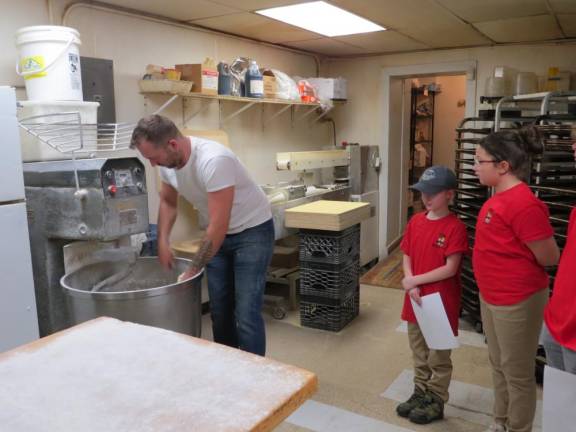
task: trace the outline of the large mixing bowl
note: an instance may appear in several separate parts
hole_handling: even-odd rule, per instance
[[[67,295],[67,302],[73,324],[78,324],[82,322],[102,316],[106,316],[146,325],[158,327],[194,336],[201,337],[201,273],[190,279],[178,283],[178,276],[188,268],[190,261],[182,258],[175,258],[173,270],[168,271],[164,270],[156,257],[139,257],[127,273],[128,262],[101,262],[84,267],[63,276],[61,280],[61,285]],[[105,279],[120,272],[124,272],[127,276],[115,284],[106,286],[95,292],[91,291],[94,286]]]

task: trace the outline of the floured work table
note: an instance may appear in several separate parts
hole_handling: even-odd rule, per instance
[[[156,328],[105,318],[99,318],[33,342],[0,355],[0,430],[14,432],[54,432],[79,431],[86,432],[269,431],[280,423],[317,390],[317,377],[311,372],[204,340]]]

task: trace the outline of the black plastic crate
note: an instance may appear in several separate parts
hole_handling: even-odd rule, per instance
[[[359,285],[359,258],[357,255],[349,262],[337,265],[302,261],[300,264],[300,294],[304,296],[315,296],[339,299],[343,299],[348,297],[353,293],[355,288]]]
[[[359,287],[357,287],[354,293],[344,300],[332,299],[310,296],[302,296],[300,300],[300,317],[302,326],[337,332],[341,330],[355,318],[359,313]]]
[[[299,257],[301,262],[305,261],[329,264],[339,264],[347,262],[359,255],[360,243],[360,225],[358,224],[341,231],[310,230],[300,229],[300,244]]]

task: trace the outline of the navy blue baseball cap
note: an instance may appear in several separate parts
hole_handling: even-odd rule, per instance
[[[433,195],[445,190],[452,190],[457,188],[457,180],[453,171],[444,166],[437,165],[426,169],[421,176],[418,182],[411,186],[411,188],[428,195]]]

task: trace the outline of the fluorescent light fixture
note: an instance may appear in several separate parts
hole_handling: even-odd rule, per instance
[[[372,22],[323,1],[315,1],[311,2],[254,11],[258,14],[262,15],[329,37],[348,35],[381,31],[386,29]]]

